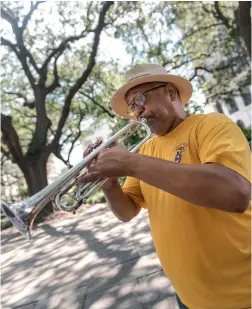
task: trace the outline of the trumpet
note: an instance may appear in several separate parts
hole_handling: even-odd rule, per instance
[[[136,132],[140,128],[145,129],[145,137],[140,142],[129,149],[132,152],[136,152],[151,136],[150,128],[148,127],[146,119],[141,119],[141,121],[132,121],[99,146],[78,163],[62,175],[54,182],[43,189],[34,195],[22,202],[16,203],[8,206],[4,204],[1,205],[2,210],[11,222],[19,231],[23,235],[28,239],[31,240],[32,227],[35,219],[40,212],[49,202],[54,200],[57,207],[64,211],[75,213],[78,208],[83,205],[96,189],[106,181],[106,179],[99,179],[93,182],[84,185],[78,184],[78,177],[86,172],[89,164],[103,149],[111,147],[115,143],[122,143]],[[64,196],[70,197],[65,204],[64,202]]]

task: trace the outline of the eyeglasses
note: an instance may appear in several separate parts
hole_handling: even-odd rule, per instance
[[[128,106],[127,109],[127,114],[131,116],[135,116],[136,114],[136,106],[142,106],[146,105],[147,101],[147,97],[145,96],[145,92],[146,93],[152,90],[160,88],[166,86],[166,84],[164,84],[150,89],[144,92],[137,95]]]

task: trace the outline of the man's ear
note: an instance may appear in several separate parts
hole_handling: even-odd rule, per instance
[[[167,93],[169,96],[171,100],[171,101],[175,101],[177,98],[177,91],[174,86],[168,83],[165,88]]]

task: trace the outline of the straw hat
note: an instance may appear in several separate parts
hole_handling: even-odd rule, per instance
[[[173,84],[177,88],[179,92],[182,104],[186,104],[190,98],[192,94],[192,87],[191,83],[187,80],[180,76],[168,74],[163,66],[153,64],[146,64],[140,65],[134,67],[130,70],[126,72],[125,77],[125,83],[116,91],[112,97],[111,102],[111,106],[114,112],[118,115],[125,118],[132,119],[136,118],[127,114],[127,103],[125,97],[128,90],[136,86],[144,83],[153,82],[169,82]]]

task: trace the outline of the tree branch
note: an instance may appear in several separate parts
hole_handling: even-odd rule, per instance
[[[52,51],[44,62],[41,68],[41,75],[39,83],[42,84],[44,84],[46,80],[46,78],[48,66],[50,62],[53,57],[56,57],[54,63],[54,73],[55,71],[55,66],[58,59],[62,54],[68,45],[68,43],[71,43],[79,40],[80,39],[85,37],[86,36],[85,32],[87,31],[85,30],[87,29],[83,30],[81,34],[77,36],[72,36],[67,38],[63,41],[60,43],[58,47],[52,50]],[[48,93],[52,92],[58,85],[58,80],[56,77],[53,84],[47,88]]]
[[[231,95],[239,95],[239,91],[238,93],[237,89],[233,89],[233,90],[224,91],[224,90],[220,92],[216,93],[215,93],[211,95],[206,98],[206,102],[205,105],[209,103],[211,100],[212,102],[215,101],[215,97],[218,96],[218,97],[222,96],[226,96],[227,97]]]
[[[25,94],[24,96],[21,92],[5,91],[3,88],[2,90],[3,92],[8,95],[14,95],[18,98],[20,98],[24,100],[23,106],[25,107],[26,106],[30,108],[31,109],[33,109],[35,105],[34,106],[34,102],[29,102],[25,96]]]
[[[23,33],[23,32],[27,26],[30,19],[33,13],[38,7],[39,4],[44,2],[46,1],[37,1],[34,6],[32,2],[31,1],[30,8],[30,9],[27,15],[24,17],[22,25],[20,29],[22,33]]]
[[[55,148],[57,149],[53,152],[56,157],[60,160],[69,168],[71,168],[71,165],[69,161],[64,159],[62,155],[61,154],[61,146],[59,145]]]
[[[22,35],[25,28],[19,27],[18,26],[18,22],[16,18],[12,12],[8,9],[8,12],[2,8],[1,9],[1,13],[3,18],[11,24],[16,40],[17,44],[15,44],[15,49],[13,48],[14,46],[12,43],[5,39],[2,39],[3,43],[11,48],[15,53],[17,57],[21,63],[27,77],[33,89],[34,89],[35,85],[35,79],[30,70],[27,61],[26,56],[29,60],[33,67],[39,75],[40,71],[36,64],[36,63],[33,57],[26,47],[25,47]],[[33,7],[35,9],[31,9],[27,16],[27,20],[24,21],[23,25],[25,25],[29,20],[32,14],[37,7],[39,3]],[[19,47],[19,52],[18,50],[16,47]]]
[[[57,144],[61,135],[62,131],[63,128],[67,119],[70,109],[71,102],[73,98],[77,92],[87,80],[95,64],[95,60],[97,53],[101,33],[105,25],[105,16],[110,7],[113,3],[114,2],[108,1],[103,3],[104,4],[101,10],[99,18],[98,24],[94,32],[94,39],[92,49],[92,51],[90,55],[88,64],[86,69],[81,76],[70,89],[65,100],[65,102],[59,122],[55,137],[53,141],[53,143]]]
[[[173,66],[172,67],[170,71],[173,70],[177,69],[186,64],[191,63],[194,61],[201,59],[203,56],[203,59],[209,57],[211,53],[208,54],[202,53],[197,57],[193,58],[190,58],[177,65]],[[175,63],[174,62],[174,58],[173,61],[165,62],[161,64],[165,67],[169,64]]]
[[[79,108],[79,113],[80,117],[78,118],[77,135],[76,133],[74,137],[74,134],[72,130],[70,134],[62,141],[61,145],[58,145],[57,149],[54,153],[57,158],[61,160],[64,164],[68,166],[68,168],[71,168],[72,166],[70,163],[70,156],[77,140],[80,138],[81,134],[81,123],[85,115],[82,110],[82,109]],[[68,152],[68,155],[66,160],[63,158],[60,152],[62,145],[66,144],[71,139],[71,147],[70,148]],[[72,140],[71,137],[72,137],[73,137]]]
[[[19,27],[18,26],[15,16],[11,10],[7,7],[6,6],[2,6],[1,11],[1,17],[11,24],[12,28],[16,28],[14,29],[12,30],[15,31],[17,30],[15,29]],[[6,9],[5,11],[3,8],[3,7]]]
[[[25,55],[20,53],[16,48],[17,45],[15,45],[8,40],[4,38],[1,38],[1,41],[2,45],[8,46],[16,55],[19,60],[26,75],[34,91],[35,89],[35,79],[30,70],[27,63]]]
[[[202,7],[204,11],[208,14],[212,14],[210,13],[214,14],[213,10],[208,10],[205,4],[203,3],[205,2],[201,2]]]
[[[2,114],[1,115],[1,125],[2,137],[3,143],[7,146],[9,151],[12,156],[13,160],[13,162],[18,163],[21,165],[25,164],[24,163],[24,157],[20,143],[19,137],[12,123],[12,118],[9,116]]]
[[[212,73],[212,71],[204,67],[199,66],[195,68],[194,69],[194,73],[192,77],[188,79],[190,80],[188,81],[192,81],[197,75],[198,77],[198,70],[203,70],[209,73]]]
[[[225,16],[224,15],[221,10],[219,6],[219,3],[220,2],[216,1],[214,3],[215,12],[214,10],[213,13],[216,19],[217,19],[221,20],[226,27],[227,29],[231,29],[232,28],[227,17]]]
[[[67,38],[63,41],[60,43],[58,47],[52,50],[52,51],[44,62],[41,68],[41,70],[45,70],[53,57],[54,57],[58,54],[59,57],[65,49],[67,47],[68,43],[71,43],[76,41],[80,39],[85,37],[87,35],[84,35],[85,31],[84,29],[81,34],[77,36],[72,36]]]
[[[184,42],[185,39],[189,38],[189,37],[194,35],[195,33],[199,33],[201,31],[207,30],[213,27],[213,28],[216,27],[223,25],[223,22],[220,22],[216,23],[198,28],[192,31],[189,31],[183,35],[183,38],[177,43],[175,44],[178,45],[182,42]],[[191,28],[194,29],[194,27]]]
[[[14,95],[18,98],[22,98],[26,103],[27,99],[21,92],[7,91],[3,89],[1,90],[6,94],[10,95]]]
[[[188,80],[190,81],[192,80],[197,76],[198,70],[203,70],[207,72],[212,74],[216,71],[219,71],[224,70],[230,67],[230,63],[226,64],[228,65],[225,65],[213,68],[214,69],[210,69],[205,67],[199,66],[194,68],[194,75]]]
[[[1,38],[1,45],[7,46],[8,47],[15,53],[17,57],[19,57],[19,53],[16,47],[18,46],[8,40],[2,37]]]
[[[56,58],[55,56],[54,65],[54,71],[53,69],[54,80],[51,85],[46,88],[47,90],[47,94],[53,92],[55,88],[60,86],[58,73],[57,66],[57,61],[59,57],[62,54],[58,54]]]
[[[251,58],[251,14],[250,16],[251,8],[251,2],[249,1],[239,1],[239,7],[236,11],[236,21],[239,31],[240,36],[242,37],[246,45],[250,58]]]
[[[108,114],[111,118],[114,118],[115,116],[112,112],[107,109],[102,105],[99,103],[93,98],[86,94],[82,91],[79,91],[79,93],[91,100],[93,103],[104,111],[104,113]]]
[[[79,106],[79,113],[80,115],[78,123],[78,129],[77,133],[72,141],[70,149],[68,153],[68,159],[67,159],[69,163],[70,157],[70,156],[74,147],[75,142],[80,138],[81,134],[81,123],[83,119],[85,114],[84,114],[80,108]]]

